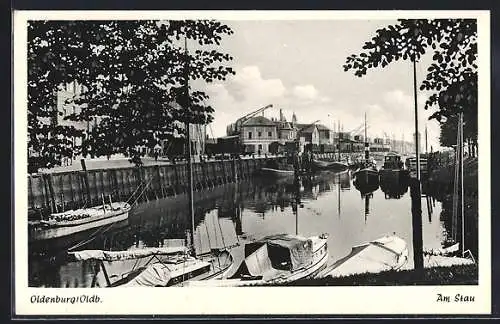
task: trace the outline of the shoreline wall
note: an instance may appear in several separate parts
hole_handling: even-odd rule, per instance
[[[102,205],[103,197],[108,204],[110,197],[113,202],[138,199],[138,202],[164,198],[186,193],[188,189],[188,172],[187,163],[164,165],[151,165],[138,167],[114,168],[72,171],[56,173],[41,173],[28,176],[28,213],[29,219],[42,219],[51,213],[72,209]],[[286,157],[263,157],[247,159],[232,159],[198,162],[193,163],[193,189],[197,191],[205,189],[251,177],[253,173],[261,168],[270,160],[274,160],[280,163],[286,163]]]

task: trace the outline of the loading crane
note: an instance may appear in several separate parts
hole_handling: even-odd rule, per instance
[[[234,135],[238,135],[240,133],[242,124],[249,119],[260,113],[265,111],[267,109],[273,107],[273,106],[274,105],[270,104],[266,106],[265,106],[247,114],[237,120],[233,123],[229,125],[228,126],[226,132],[228,136]]]
[[[365,126],[363,122],[362,124],[355,128],[349,132],[347,132],[353,136],[358,135],[359,135],[363,132],[364,132],[366,126],[367,131],[370,127],[370,125]]]
[[[362,131],[364,127],[364,126],[363,122],[362,124],[350,131],[349,133],[355,135]]]

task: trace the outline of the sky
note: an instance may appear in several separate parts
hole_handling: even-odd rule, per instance
[[[359,53],[364,43],[375,35],[376,30],[397,22],[384,20],[322,20],[318,21],[277,20],[273,21],[223,21],[235,31],[233,35],[225,36],[218,50],[231,54],[235,59],[230,63],[237,73],[224,81],[201,86],[211,98],[207,101],[215,110],[214,120],[208,129],[210,136],[218,137],[226,135],[226,126],[245,114],[272,103],[274,107],[266,110],[264,117],[278,117],[280,108],[289,121],[294,111],[300,124],[317,121],[331,128],[340,121],[344,131],[351,131],[362,124],[367,113],[368,137],[387,137],[411,141],[414,131],[413,67],[410,61],[394,62],[384,68],[371,69],[362,78],[355,76],[353,71],[344,72],[343,65],[347,56]],[[427,120],[432,111],[423,110],[427,94],[419,92],[417,96],[419,109],[419,129],[423,141],[426,124],[428,129],[428,147],[439,148],[439,124],[434,120]],[[430,55],[426,55],[417,65],[417,84],[426,76],[426,69],[430,61]]]

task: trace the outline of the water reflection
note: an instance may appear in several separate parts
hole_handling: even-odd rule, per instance
[[[403,175],[398,172],[387,172],[380,176],[380,188],[384,193],[386,199],[400,199],[408,190],[409,183],[409,179],[407,176]]]
[[[355,188],[357,189],[361,196],[361,198],[365,198],[365,196],[372,195],[373,197],[373,193],[379,188],[379,181],[367,181],[369,182],[359,181],[359,182],[355,180],[354,183]]]
[[[395,232],[408,242],[411,251],[412,232],[411,227],[410,197],[398,186],[398,199],[386,199],[386,192],[393,192],[391,185],[383,182],[372,186],[361,186],[352,180],[350,172],[338,173],[323,171],[300,179],[289,178],[276,180],[263,178],[257,178],[217,187],[213,189],[194,193],[195,209],[195,238],[194,245],[198,254],[213,248],[230,247],[236,262],[244,243],[252,239],[279,233],[299,234],[305,236],[326,232],[330,234],[328,241],[329,253],[332,262],[349,253],[353,246]],[[108,230],[78,249],[124,250],[152,246],[165,246],[176,240],[186,240],[186,231],[191,229],[190,219],[187,213],[187,197],[182,195],[138,205],[131,212],[127,223]],[[72,287],[88,287],[91,283],[94,264],[90,262],[69,262],[63,257],[41,257],[29,256],[29,286]],[[424,223],[424,245],[431,248],[440,247],[443,235],[442,222]],[[440,203],[434,205],[434,213],[441,213]],[[356,190],[350,190],[353,184]]]

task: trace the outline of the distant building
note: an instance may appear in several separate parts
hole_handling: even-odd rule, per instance
[[[309,125],[302,128],[298,131],[298,135],[299,139],[303,138],[304,139],[300,141],[305,144],[319,145],[319,137],[320,139],[319,131],[317,125],[313,124],[314,125]]]
[[[267,118],[263,116],[254,116],[242,122],[241,126],[241,130],[238,135],[241,144],[243,145],[245,152],[258,152],[259,150],[263,153],[274,153],[279,151],[293,143],[298,143],[299,150],[303,151],[305,146],[309,144],[314,146],[325,145],[334,145],[337,143],[335,139],[336,132],[321,124],[300,124],[295,113],[292,114],[291,122],[287,120],[280,108],[279,118]],[[237,120],[239,121],[245,118],[245,116]]]
[[[405,141],[401,140],[394,140],[393,143],[394,143],[392,147],[391,146],[391,150],[397,152],[401,154],[410,154],[410,155],[415,153],[415,144],[412,142]]]
[[[71,114],[80,112],[82,108],[74,104],[67,104],[66,100],[81,94],[84,88],[76,82],[72,82],[65,85],[63,89],[58,91],[55,96],[54,115],[48,122],[58,125],[73,126],[77,129],[84,131],[84,136],[92,131],[93,128],[97,126],[102,118],[98,116],[93,117],[91,121],[78,121],[80,122],[65,120],[64,118]],[[205,149],[206,131],[205,125],[196,125],[192,124],[190,127],[190,133],[192,144],[192,154],[198,155],[203,153]],[[177,146],[176,150],[183,152],[186,146],[184,141],[179,134],[175,135],[179,138],[169,141],[164,141],[157,145],[154,150],[158,150],[161,155],[173,146]],[[74,161],[78,161],[82,158],[93,158],[93,156],[84,156],[75,154],[70,157],[65,157],[61,159],[61,165],[71,165]],[[138,146],[137,149],[142,152],[149,155],[153,155],[154,151],[144,146]],[[72,137],[73,146],[81,146],[84,137]],[[112,157],[123,157],[123,154],[117,154]],[[36,152],[29,151],[30,156],[36,154]],[[181,129],[184,127],[184,124],[178,123]]]
[[[334,131],[325,126],[321,124],[316,124],[319,134],[319,145],[323,144],[330,145],[334,144]]]
[[[356,135],[352,138],[356,141],[359,142],[364,142],[364,136],[362,135]]]
[[[390,145],[386,145],[383,138],[375,137],[377,138],[374,138],[372,143],[370,143],[370,151],[375,152],[386,152],[390,151]]]
[[[269,153],[269,145],[278,140],[278,123],[263,116],[257,116],[249,119],[242,124],[240,135],[240,143],[243,145],[246,152],[254,152]]]
[[[347,132],[338,132],[338,137],[341,141],[344,140],[351,140],[352,136],[351,133]]]
[[[75,82],[71,82],[63,86],[63,88],[58,90],[54,96],[54,109],[52,118],[44,119],[40,119],[41,122],[50,125],[73,126],[77,129],[89,132],[98,120],[77,122],[63,119],[72,113],[79,113],[81,108],[74,104],[67,103],[66,101],[76,95],[79,95],[83,90],[82,86]],[[72,164],[76,160],[80,159],[81,155],[74,154],[69,157],[60,157],[61,166],[67,166]],[[80,146],[82,143],[83,138],[79,136],[70,137],[73,147]],[[36,157],[39,153],[31,149],[27,152],[30,157]]]
[[[277,128],[278,140],[280,144],[285,144],[285,143],[294,141],[297,137],[296,118],[295,114],[293,114],[292,118],[292,122],[288,122],[284,116],[281,109],[280,110],[280,118],[276,123]]]
[[[186,134],[180,134],[185,131],[185,124],[180,122],[176,122],[178,126],[181,130],[181,133],[176,131],[174,134],[174,139],[168,140],[164,140],[161,145],[162,151],[162,155],[185,155],[187,152],[187,143],[185,138]],[[204,153],[207,139],[206,132],[206,125],[196,124],[189,124],[189,132],[191,144],[191,155],[198,156]],[[151,152],[147,152],[148,154]]]

